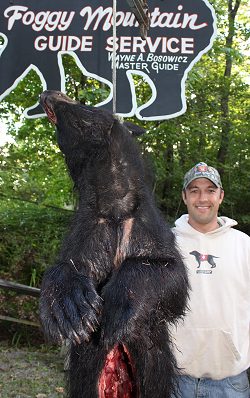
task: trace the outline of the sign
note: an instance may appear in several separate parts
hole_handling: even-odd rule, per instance
[[[113,36],[112,13],[112,0],[99,1],[95,0],[1,0],[0,9],[0,34],[5,41],[0,50],[0,101],[4,98],[16,87],[19,82],[31,69],[35,70],[41,79],[43,90],[49,89],[65,91],[65,74],[62,62],[62,54],[71,54],[84,75],[97,79],[110,87],[110,94],[106,100],[97,105],[112,110],[112,61],[114,54],[113,47],[115,43],[116,52],[115,59],[117,80],[116,89],[116,109],[118,114],[124,117],[135,116],[142,120],[158,120],[171,118],[182,114],[186,111],[185,90],[185,82],[189,71],[202,55],[211,48],[215,35],[215,16],[212,6],[205,0],[149,0],[150,24],[147,38],[143,40],[140,36],[138,24],[126,1],[118,0],[116,18],[117,31],[115,41]],[[142,76],[151,88],[152,96],[145,104],[138,106],[133,81],[133,73]],[[40,117],[42,111],[37,102],[34,106],[25,111],[27,117]]]

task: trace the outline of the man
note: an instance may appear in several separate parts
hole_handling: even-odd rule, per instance
[[[174,350],[181,373],[179,377],[179,397],[184,398],[249,398],[250,394],[247,370],[250,365],[250,238],[245,234],[232,228],[237,222],[227,217],[218,217],[218,211],[224,197],[224,193],[219,173],[215,168],[209,166],[205,163],[199,163],[185,174],[182,194],[183,200],[187,207],[188,215],[181,216],[176,222],[174,230],[181,251],[188,270],[191,288],[189,305],[190,309],[182,322],[173,331]]]

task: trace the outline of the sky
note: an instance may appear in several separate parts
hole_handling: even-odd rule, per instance
[[[13,138],[7,135],[7,130],[6,125],[2,122],[0,120],[0,147],[4,146],[6,144],[4,143],[10,142],[14,142]]]

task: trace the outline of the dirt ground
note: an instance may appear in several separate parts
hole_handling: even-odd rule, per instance
[[[20,349],[11,348],[6,345],[0,343],[0,398],[64,398],[64,377],[63,364],[64,360],[59,351],[49,351],[43,352],[43,350],[37,351],[33,349],[24,348]]]

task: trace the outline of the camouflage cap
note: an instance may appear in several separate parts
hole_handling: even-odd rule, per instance
[[[206,178],[213,182],[217,187],[223,189],[220,176],[217,170],[203,162],[201,162],[197,164],[186,173],[184,177],[183,188],[184,191],[190,183],[194,180],[200,178]]]

